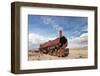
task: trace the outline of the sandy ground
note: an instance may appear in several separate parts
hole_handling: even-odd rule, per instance
[[[69,49],[69,55],[66,57],[60,57],[48,55],[46,54],[42,54],[38,52],[33,52],[35,51],[31,52],[31,50],[28,54],[28,60],[51,60],[64,59],[73,59],[86,58],[88,57],[88,50],[86,49]]]

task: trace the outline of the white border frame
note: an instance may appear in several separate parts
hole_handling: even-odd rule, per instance
[[[90,66],[94,65],[94,50],[95,52],[94,47],[94,11],[90,10],[92,11],[84,10],[68,9],[62,9],[58,8],[60,9],[55,8],[51,9],[53,8],[48,8],[32,7],[24,7],[24,6],[20,8],[20,48],[21,46],[20,51],[20,68],[21,70],[30,69],[36,69],[51,68],[69,67],[82,66]],[[28,15],[27,17],[28,14],[44,15],[54,15],[58,16],[56,15],[60,16],[58,15],[63,16],[77,16],[88,17],[88,46],[89,44],[88,49],[88,58],[86,59],[75,59],[59,60],[54,60],[50,61],[52,60],[40,61],[28,61],[27,55],[29,54],[27,54],[28,50],[28,42],[27,44],[28,40],[27,42],[28,38],[27,40],[28,36],[27,38],[28,32],[28,19],[27,21],[28,17],[27,19]]]

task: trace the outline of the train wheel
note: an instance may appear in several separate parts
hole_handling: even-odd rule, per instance
[[[58,50],[57,55],[58,57],[62,57],[61,54],[61,50]]]
[[[68,56],[69,54],[69,48],[66,48],[65,51],[65,56]]]
[[[57,56],[60,57],[60,51],[58,49],[57,54]]]

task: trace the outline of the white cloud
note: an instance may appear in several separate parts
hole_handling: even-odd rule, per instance
[[[81,48],[89,46],[88,45],[88,33],[84,33],[79,36],[81,37],[77,37],[75,38],[69,39],[68,43],[68,47],[71,48]]]
[[[35,33],[30,33],[29,36],[29,49],[35,49],[39,48],[40,44],[47,42],[47,41],[55,39],[55,37],[52,38],[46,37],[43,36]]]
[[[88,37],[88,33],[84,33],[80,35],[81,39],[83,37]]]
[[[37,34],[33,33],[32,33],[30,34],[29,35],[29,42],[32,42],[34,44],[39,44],[45,42],[46,39],[43,37]]]
[[[42,19],[44,24],[49,25],[54,29],[58,31],[57,32],[60,30],[63,30],[63,26],[62,28],[55,20],[54,21],[52,17],[46,17],[42,16],[41,19]]]
[[[44,24],[48,24],[53,23],[53,20],[49,17],[43,17],[42,15],[41,19],[42,19]]]

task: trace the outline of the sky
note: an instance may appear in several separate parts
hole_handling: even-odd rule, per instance
[[[49,41],[47,40],[52,40],[58,37],[59,37],[59,30],[62,30],[63,31],[63,35],[68,39],[68,47],[71,48],[80,48],[87,47],[88,43],[87,44],[88,40],[87,42],[88,38],[88,19],[87,17],[83,17],[67,16],[47,16],[43,15],[45,16],[41,15],[28,15],[28,22],[29,38],[29,49],[35,49],[39,48],[39,45],[43,43]]]

